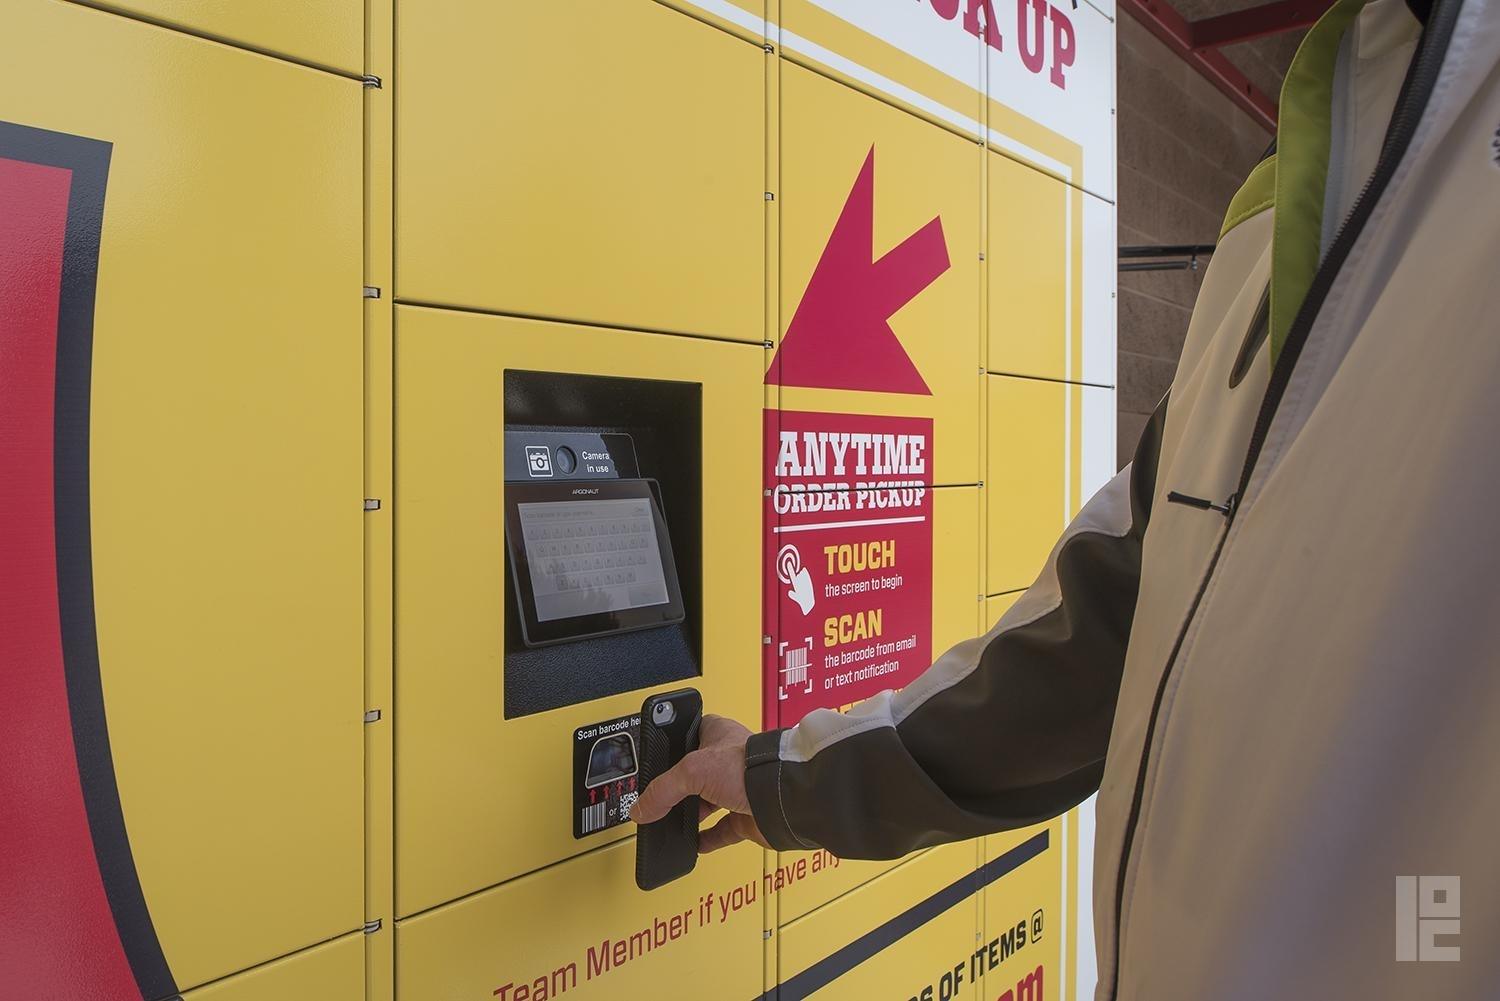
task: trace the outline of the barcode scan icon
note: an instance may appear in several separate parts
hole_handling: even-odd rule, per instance
[[[782,659],[781,673],[783,677],[779,687],[778,698],[784,700],[787,696],[787,689],[799,685],[805,686],[804,694],[810,694],[813,686],[809,676],[809,657],[812,646],[812,637],[806,637],[804,644],[792,646],[783,641],[778,648],[778,652]]]
[[[581,829],[583,834],[588,834],[604,828],[606,824],[606,802],[602,801],[586,807],[581,810]]]

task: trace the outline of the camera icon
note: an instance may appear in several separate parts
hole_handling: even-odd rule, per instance
[[[553,472],[550,448],[546,446],[526,446],[527,471],[532,478],[545,477],[553,477]]]

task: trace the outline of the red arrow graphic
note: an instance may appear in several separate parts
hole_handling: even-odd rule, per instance
[[[935,218],[878,260],[873,260],[874,153],[872,146],[815,268],[765,381],[772,384],[928,395],[932,393],[889,325],[889,318],[945,272],[950,265],[940,218]]]

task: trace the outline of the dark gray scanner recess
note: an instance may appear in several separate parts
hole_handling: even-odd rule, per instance
[[[505,419],[504,444],[506,551],[504,700],[506,718],[524,716],[701,675],[701,549],[702,479],[701,385],[694,383],[509,370],[504,373]]]

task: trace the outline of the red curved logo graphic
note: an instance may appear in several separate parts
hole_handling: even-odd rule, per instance
[[[0,122],[0,702],[8,714],[0,732],[0,799],[7,814],[0,833],[0,989],[4,997],[159,998],[177,993],[143,898],[123,821],[107,732],[94,617],[89,501],[89,418],[94,300],[105,186],[112,147],[105,142]]]

